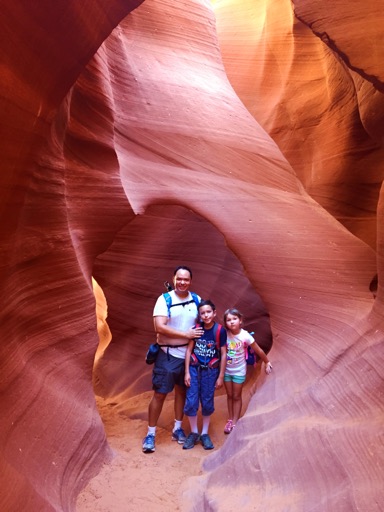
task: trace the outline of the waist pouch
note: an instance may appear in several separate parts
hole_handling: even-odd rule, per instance
[[[150,345],[146,354],[145,360],[147,364],[154,364],[155,360],[156,361],[160,348],[160,346],[156,343],[154,343]]]

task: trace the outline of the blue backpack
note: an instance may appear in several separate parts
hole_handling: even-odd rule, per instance
[[[255,364],[256,360],[256,355],[250,346],[246,346],[248,347],[245,347],[245,354],[246,364],[249,365],[253,366]],[[252,335],[256,334],[253,332],[248,333],[251,335]]]

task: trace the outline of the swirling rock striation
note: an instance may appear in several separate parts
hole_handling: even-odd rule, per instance
[[[77,493],[111,456],[92,390],[103,397],[140,393],[150,386],[149,372],[142,359],[152,334],[152,304],[175,265],[183,261],[194,268],[194,289],[216,301],[220,314],[230,305],[242,307],[252,326],[264,316],[266,343],[272,326],[274,373],[268,380],[261,377],[247,413],[221,450],[208,457],[197,487],[189,487],[190,510],[234,510],[240,504],[254,510],[380,510],[383,494],[380,476],[384,463],[381,434],[383,369],[382,206],[376,207],[382,179],[381,135],[371,136],[379,122],[370,115],[382,104],[378,82],[366,80],[376,69],[371,47],[344,34],[336,48],[325,44],[319,32],[340,33],[339,27],[309,10],[299,2],[270,2],[190,0],[184,3],[156,0],[130,1],[41,2],[36,7],[23,2],[23,10],[6,1],[1,31],[4,78],[1,88],[4,171],[1,176],[2,203],[2,324],[5,335],[1,344],[1,471],[4,476],[0,500],[2,510],[73,510]],[[96,317],[92,275],[103,290],[109,314],[101,293],[96,294],[102,312]],[[379,275],[375,299],[369,287],[373,275]],[[101,342],[93,369],[100,325]],[[360,65],[347,67],[357,54]],[[230,482],[231,496],[222,493]]]

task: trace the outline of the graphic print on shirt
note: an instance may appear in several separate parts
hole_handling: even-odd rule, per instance
[[[201,364],[207,365],[212,358],[217,357],[216,351],[215,340],[207,340],[203,338],[198,338],[195,343],[194,352]]]
[[[231,340],[227,339],[227,365],[231,365],[241,356],[243,349],[244,351],[243,346],[244,345],[243,341],[239,340],[235,338]]]

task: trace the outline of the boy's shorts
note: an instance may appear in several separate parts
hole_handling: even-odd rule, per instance
[[[172,391],[175,385],[177,385],[185,387],[184,381],[185,371],[185,361],[186,360],[169,355],[160,349],[154,365],[152,376],[152,387],[154,391],[162,394],[166,394]]]
[[[246,379],[246,375],[242,376],[237,375],[233,375],[225,374],[224,377],[224,382],[233,382],[239,384],[240,384],[244,383]]]

